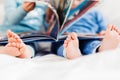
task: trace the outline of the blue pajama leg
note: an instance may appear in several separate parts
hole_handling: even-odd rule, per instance
[[[84,54],[82,55],[86,55],[91,54],[96,52],[101,43],[101,41],[99,40],[87,40],[83,41],[80,45],[81,49],[81,52]]]

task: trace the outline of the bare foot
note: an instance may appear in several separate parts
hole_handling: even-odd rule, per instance
[[[98,51],[102,51],[114,49],[118,47],[120,42],[120,32],[118,28],[116,26],[112,25],[108,25],[105,35],[105,36],[102,42],[100,47],[99,47]]]
[[[81,53],[80,54],[79,46],[79,42],[77,38],[77,34],[73,32],[69,35],[68,36],[67,38],[64,42],[64,48],[66,51],[66,57],[69,59],[73,59],[79,57]]]
[[[9,30],[7,32],[8,39],[8,43],[4,48],[0,50],[0,53],[4,53],[12,56],[23,58],[29,58],[32,56],[29,54],[30,55],[26,54],[26,46],[19,37],[19,36]]]

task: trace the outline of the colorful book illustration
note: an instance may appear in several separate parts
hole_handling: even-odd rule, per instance
[[[43,29],[42,31],[38,31],[24,32],[18,34],[24,42],[29,43],[29,42],[42,41],[55,41],[64,40],[66,37],[68,33],[65,34],[64,32],[60,38],[59,36],[62,31],[65,28],[75,20],[79,17],[80,17],[87,11],[95,5],[98,1],[99,0],[82,0],[79,14],[75,18],[68,21],[67,20],[68,15],[69,17],[70,8],[71,10],[72,2],[74,0],[24,0],[27,1],[36,2],[40,4],[45,4],[46,6],[46,10],[45,19]],[[103,38],[98,36],[96,37],[96,35],[88,34],[79,34],[78,37],[82,39],[90,38]],[[4,36],[0,38],[0,42],[1,44],[3,43],[7,43],[7,38]]]

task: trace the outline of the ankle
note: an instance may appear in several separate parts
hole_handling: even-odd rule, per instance
[[[75,59],[81,56],[81,53],[79,49],[76,49],[74,53],[69,53],[67,54],[66,52],[66,58],[69,59]]]

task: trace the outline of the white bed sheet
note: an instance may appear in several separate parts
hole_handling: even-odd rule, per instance
[[[73,60],[68,60],[64,58],[60,57],[57,56],[52,54],[41,57],[37,57],[33,59],[20,59],[16,58],[6,55],[0,54],[0,80],[120,80],[120,76],[119,78],[120,72],[120,50],[118,49],[111,51],[103,52],[100,54],[94,54],[87,56],[81,57],[77,59]],[[108,21],[106,22],[110,23],[115,24],[119,26],[120,17],[119,15],[120,11],[116,9],[120,6],[119,4],[120,0],[103,0],[103,4],[99,4],[101,5],[97,7],[101,9],[101,10],[107,19]],[[0,23],[2,23],[4,16],[3,2],[2,1],[4,0],[0,0],[0,11],[1,12],[0,17]],[[116,10],[118,11],[116,14]],[[112,5],[114,4],[115,6]],[[113,14],[108,14],[111,13]]]
[[[60,57],[57,56],[52,54],[41,57],[36,57],[32,59],[20,59],[16,58],[6,55],[0,55],[0,80],[120,80],[120,76],[119,78],[120,72],[120,50],[118,49],[115,50],[104,52],[97,54],[93,54],[88,56],[84,56],[77,59],[72,60],[68,60],[64,58]]]

